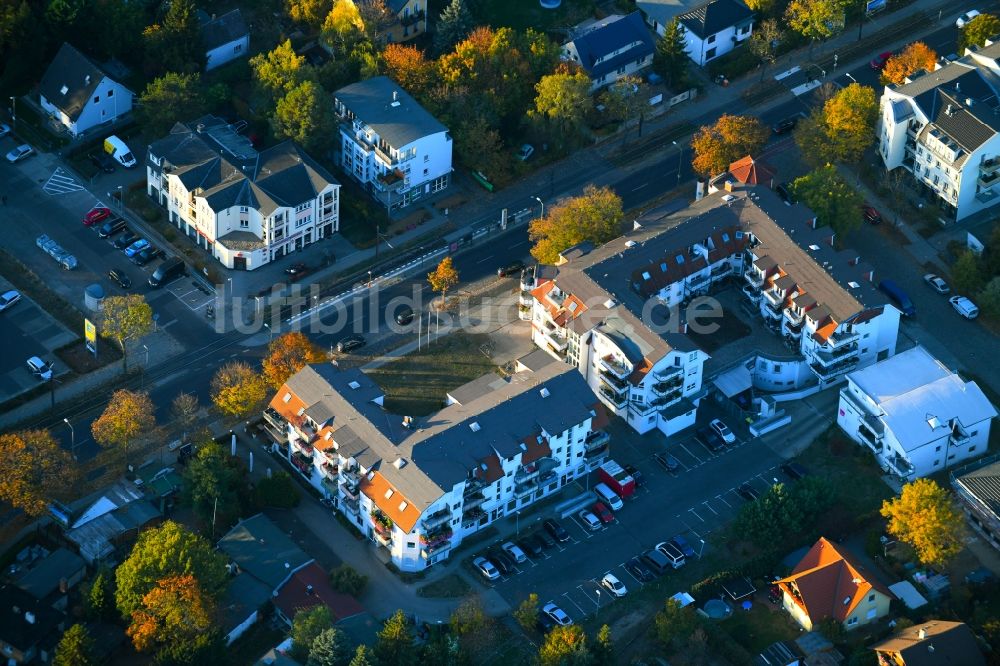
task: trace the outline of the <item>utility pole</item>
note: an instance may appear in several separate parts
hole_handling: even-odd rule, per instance
[[[216,518],[218,499],[217,495],[214,501],[212,521],[212,535],[214,541],[215,534]]]

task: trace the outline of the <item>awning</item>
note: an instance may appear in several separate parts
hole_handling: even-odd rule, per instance
[[[712,380],[714,385],[729,399],[752,388],[752,380],[750,372],[743,364],[722,373]]]

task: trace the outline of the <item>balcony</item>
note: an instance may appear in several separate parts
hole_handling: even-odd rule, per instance
[[[831,366],[827,366],[817,363],[810,363],[809,367],[820,379],[826,381],[834,378],[841,374],[851,371],[858,364],[859,360],[857,356],[847,358],[846,360]]]
[[[426,530],[430,530],[441,525],[447,524],[451,520],[452,516],[450,509],[446,508],[422,519],[421,523]]]
[[[343,480],[354,485],[360,484],[360,477],[356,466],[352,466],[350,467],[345,467],[340,469],[340,475]]]
[[[332,480],[328,478],[321,478],[321,486],[331,495],[336,496],[338,492],[338,486],[337,482]]]
[[[305,476],[310,477],[312,473],[313,466],[311,457],[308,457],[297,451],[292,453],[291,460],[292,464]]]
[[[844,331],[840,332],[836,332],[829,337],[828,342],[830,346],[836,347],[858,341],[860,339],[860,335],[853,331]]]
[[[600,387],[600,395],[617,409],[622,409],[626,406],[627,400],[627,396],[609,389],[607,386],[602,384]]]
[[[344,498],[339,502],[339,506],[343,509],[352,514],[357,515],[360,509],[359,502],[356,498]]]
[[[545,329],[541,329],[543,339],[546,344],[550,346],[552,350],[560,354],[565,354],[568,344],[567,340],[564,337],[556,335],[552,332],[546,331]]]
[[[463,527],[467,527],[468,525],[477,521],[486,516],[485,511],[478,507],[474,507],[463,511],[462,522],[463,520]]]
[[[381,534],[377,531],[373,531],[373,538],[375,542],[387,548],[391,547],[392,540],[391,535],[385,535]]]
[[[427,559],[434,554],[440,551],[450,549],[451,545],[450,541],[446,541],[438,544],[428,546],[421,549],[421,557]]]
[[[755,292],[759,292],[764,280],[764,276],[758,273],[755,268],[749,268],[743,275],[749,286],[755,290]]]
[[[822,365],[827,366],[831,366],[836,364],[847,358],[858,355],[860,351],[859,343],[853,343],[848,345],[837,347],[830,351],[824,348],[817,349],[813,354],[813,358]]]
[[[528,482],[536,479],[539,474],[540,470],[537,464],[532,463],[527,465],[522,466],[515,472],[514,479],[516,483]]]
[[[901,477],[907,477],[913,474],[914,468],[912,464],[907,460],[897,454],[886,460],[891,470]]]
[[[797,324],[790,324],[787,320],[782,323],[782,333],[787,336],[795,340],[801,339],[802,329],[803,325],[801,321]]]
[[[783,315],[789,324],[795,326],[801,326],[804,320],[804,312],[794,307],[788,307],[783,311]]]
[[[595,430],[597,431],[592,431],[585,437],[584,444],[585,450],[606,446],[610,441],[610,435],[606,432],[602,430]]]
[[[667,381],[663,381],[657,382],[652,385],[652,390],[655,395],[662,396],[672,393],[683,385],[683,376],[677,376]]]
[[[419,539],[421,546],[430,546],[450,541],[453,535],[453,532],[450,526],[446,525],[441,528],[434,530],[428,532],[420,535]]]
[[[465,497],[463,503],[463,514],[467,513],[471,510],[477,508],[483,504],[486,499],[484,494],[480,492]]]
[[[342,479],[340,482],[339,487],[342,494],[347,498],[355,501],[359,501],[359,492],[358,485]]]
[[[977,179],[979,186],[985,189],[991,188],[999,182],[1000,182],[1000,172],[996,171],[993,171],[987,174],[980,173]]]
[[[602,369],[599,374],[600,379],[608,385],[614,391],[619,392],[627,389],[629,385],[627,381],[616,376]]]
[[[879,454],[883,449],[883,445],[881,439],[874,434],[864,423],[858,428],[858,436],[872,451],[874,453]]]
[[[683,395],[683,391],[679,388],[652,400],[650,404],[655,408],[662,411],[664,409],[679,400]]]
[[[752,304],[756,305],[760,302],[761,298],[761,292],[754,288],[747,285],[744,285],[741,289],[742,292]]]
[[[957,426],[952,429],[952,433],[949,437],[949,446],[961,446],[970,443],[971,438],[967,433],[962,432]]]
[[[671,366],[652,372],[655,378],[660,381],[670,381],[676,379],[682,380],[684,371],[684,368],[680,366]]]
[[[517,484],[514,490],[514,494],[518,499],[530,496],[534,492],[537,487],[537,483],[533,481],[530,481],[525,483]]]
[[[415,24],[425,19],[425,14],[424,10],[419,10],[402,17],[400,20],[401,26],[407,27]]]
[[[328,461],[325,461],[320,466],[320,470],[324,478],[332,480],[335,482],[339,479],[339,466]]]
[[[466,480],[463,493],[466,498],[474,494],[484,487],[485,483],[481,480],[477,478],[471,478]]]
[[[626,379],[631,374],[631,369],[626,365],[615,360],[612,355],[607,355],[601,359],[600,363],[602,368],[615,377],[622,379]]]
[[[263,411],[263,419],[279,432],[287,432],[287,426],[288,422],[278,411],[271,407],[269,407]]]

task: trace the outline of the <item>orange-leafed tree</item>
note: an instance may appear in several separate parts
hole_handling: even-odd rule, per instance
[[[422,51],[413,46],[396,43],[389,43],[381,54],[381,59],[383,71],[389,78],[398,83],[400,87],[416,97],[424,95],[431,85],[433,74],[433,63],[427,59]]]
[[[459,274],[453,263],[451,256],[444,258],[432,272],[428,273],[427,279],[433,290],[442,293],[442,305],[446,298],[447,291],[459,283]]]
[[[132,613],[131,623],[126,632],[138,652],[148,652],[163,644],[189,640],[210,629],[212,622],[213,603],[210,597],[204,593],[196,578],[191,573],[163,578],[143,597],[139,608]]]
[[[212,378],[210,386],[212,399],[218,409],[226,415],[242,418],[255,411],[266,397],[267,384],[263,374],[253,369],[248,363],[233,361],[221,367]]]
[[[153,405],[147,392],[122,389],[114,392],[104,412],[90,425],[94,440],[103,447],[116,447],[121,448],[127,463],[129,446],[141,435],[153,429],[156,425]]]
[[[905,78],[921,70],[933,71],[937,60],[937,53],[924,43],[919,41],[910,44],[900,53],[889,58],[886,62],[882,72],[882,83],[903,84]]]
[[[301,332],[296,331],[284,334],[273,340],[269,345],[268,354],[264,359],[262,365],[263,374],[267,384],[273,388],[277,389],[291,376],[303,368],[306,364],[322,362],[325,358],[324,353]]]
[[[38,516],[44,513],[50,500],[71,488],[75,467],[69,453],[62,449],[47,430],[24,430],[0,435],[0,499],[23,511],[30,516]]]
[[[757,117],[725,114],[712,125],[702,126],[692,139],[691,144],[694,155],[692,166],[695,172],[707,176],[716,175],[725,171],[732,162],[748,155],[754,155],[763,147],[770,135],[770,131]]]

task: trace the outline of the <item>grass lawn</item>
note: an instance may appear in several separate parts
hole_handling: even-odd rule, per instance
[[[879,511],[883,501],[892,497],[892,490],[881,480],[882,472],[868,451],[849,439],[836,426],[832,426],[828,431],[819,437],[797,460],[806,467],[810,475],[817,475],[829,481],[837,496],[834,509],[830,513],[842,512],[847,516],[858,518]]]
[[[386,392],[385,408],[392,413],[401,415],[422,416],[432,413],[441,408],[447,392],[494,370],[495,365],[479,350],[479,346],[489,341],[486,334],[473,334],[457,331],[435,341],[425,350],[416,352],[367,372]]]
[[[447,576],[418,588],[417,595],[421,597],[432,598],[459,598],[464,596],[470,592],[471,587],[467,581],[457,574],[449,574]]]
[[[781,640],[794,640],[800,633],[788,614],[779,608],[772,607],[756,602],[749,612],[737,606],[730,618],[721,623],[721,627],[737,642],[753,654],[759,653],[774,642]]]
[[[542,8],[538,0],[477,0],[469,4],[473,14],[482,22],[495,27],[507,26],[522,31],[529,27],[542,32],[557,26],[571,26],[593,15],[595,4],[594,0],[563,0],[559,9],[551,10]]]

